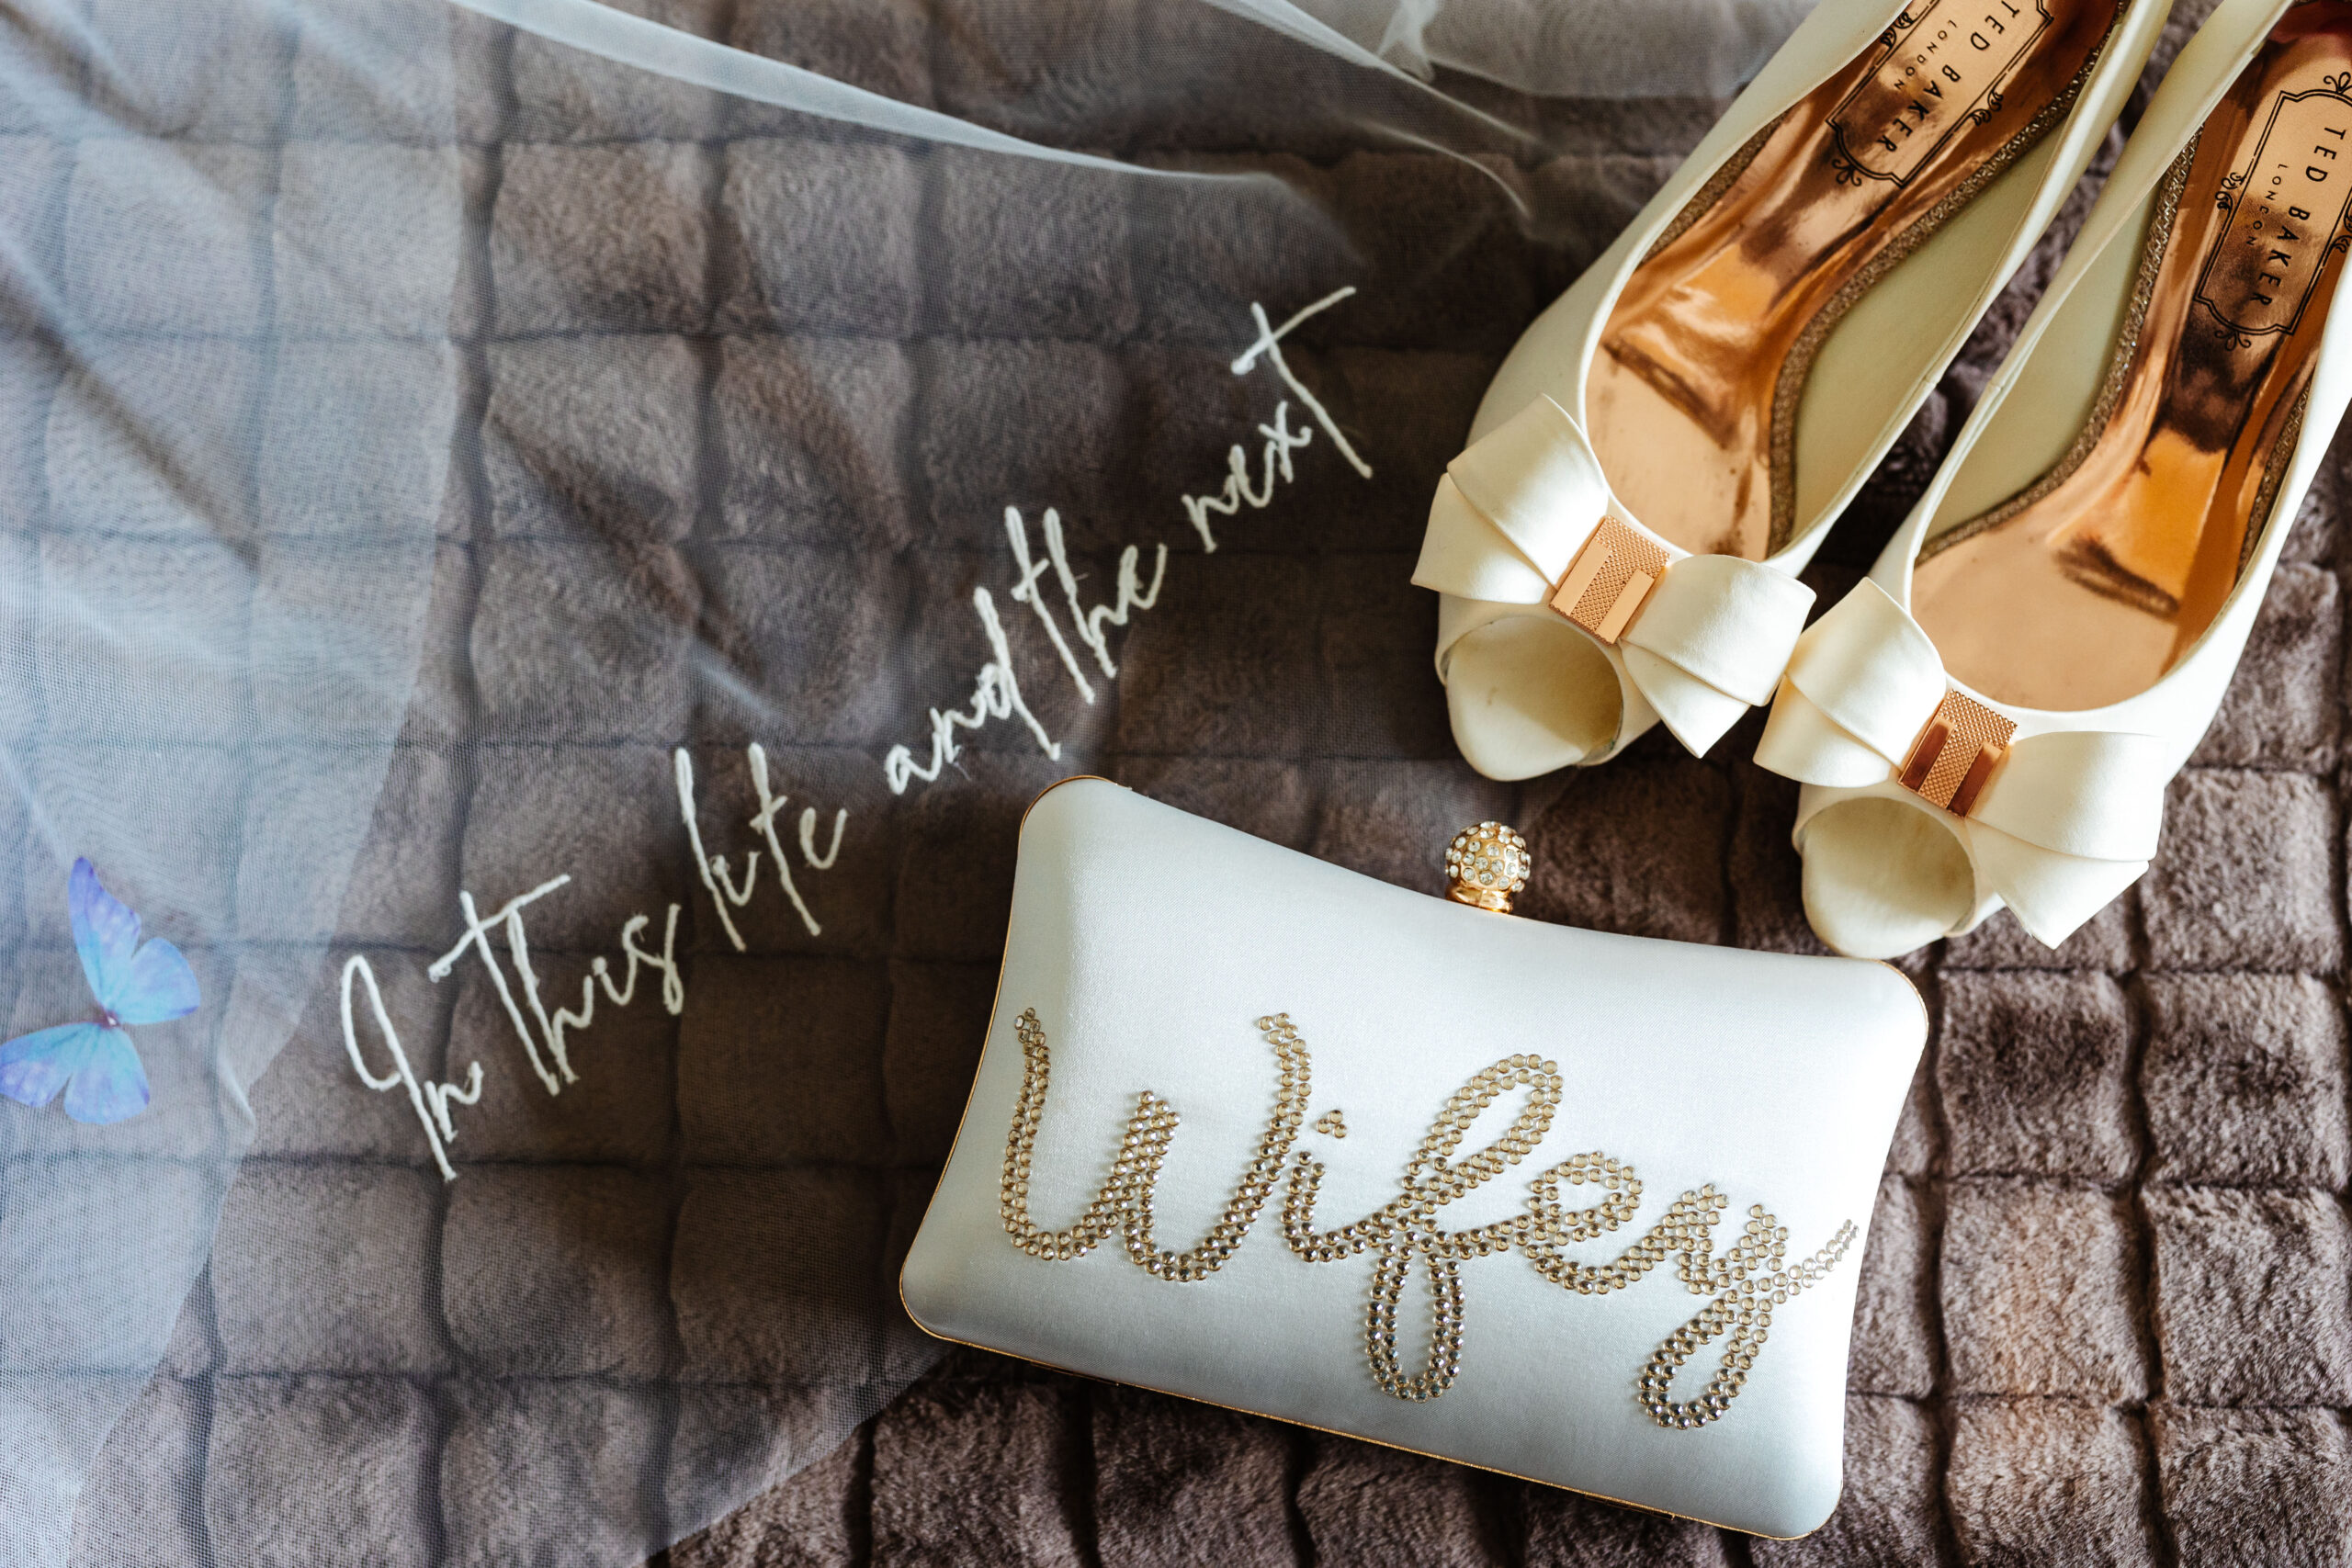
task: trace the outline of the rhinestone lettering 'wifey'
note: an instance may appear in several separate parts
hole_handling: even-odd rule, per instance
[[[1479,1071],[1450,1097],[1405,1169],[1397,1197],[1363,1219],[1327,1232],[1314,1228],[1314,1208],[1325,1166],[1302,1150],[1291,1165],[1282,1218],[1285,1243],[1299,1258],[1317,1265],[1376,1254],[1363,1333],[1372,1378],[1389,1395],[1415,1402],[1441,1397],[1457,1378],[1464,1351],[1463,1261],[1517,1250],[1543,1277],[1578,1295],[1604,1294],[1634,1285],[1671,1257],[1685,1290],[1710,1302],[1659,1345],[1634,1380],[1635,1401],[1657,1426],[1689,1430],[1719,1420],[1744,1386],[1761,1352],[1775,1309],[1829,1275],[1860,1234],[1849,1220],[1811,1256],[1790,1262],[1787,1230],[1761,1204],[1752,1205],[1739,1237],[1717,1258],[1711,1235],[1729,1202],[1712,1183],[1683,1193],[1645,1234],[1611,1260],[1587,1264],[1563,1251],[1630,1224],[1640,1205],[1642,1186],[1632,1167],[1597,1151],[1575,1156],[1534,1177],[1524,1213],[1458,1231],[1440,1228],[1438,1213],[1531,1156],[1547,1134],[1566,1088],[1556,1062],[1519,1053]],[[1024,1069],[1003,1164],[1001,1212],[1006,1232],[1024,1253],[1045,1261],[1072,1261],[1118,1231],[1131,1260],[1163,1280],[1197,1283],[1216,1271],[1236,1251],[1268,1201],[1303,1127],[1311,1088],[1311,1055],[1286,1012],[1256,1021],[1278,1061],[1277,1096],[1256,1155],[1216,1223],[1198,1246],[1182,1254],[1160,1249],[1153,1232],[1153,1192],[1180,1119],[1172,1105],[1148,1090],[1141,1092],[1106,1181],[1075,1224],[1062,1232],[1039,1229],[1028,1213],[1032,1161],[1049,1083],[1049,1049],[1033,1008],[1016,1021]],[[1433,1329],[1424,1367],[1408,1374],[1396,1362],[1396,1313],[1415,1265],[1424,1272]],[[1495,1143],[1457,1160],[1468,1130],[1498,1098],[1524,1087],[1525,1102]],[[1696,1398],[1675,1400],[1671,1383],[1690,1358],[1717,1338],[1724,1341],[1715,1373]],[[1563,1185],[1597,1188],[1599,1202],[1571,1210],[1561,1200]]]

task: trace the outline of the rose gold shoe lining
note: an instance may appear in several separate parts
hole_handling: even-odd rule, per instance
[[[2199,140],[2193,137],[2158,187],[2133,286],[2099,390],[2080,430],[2060,460],[2028,488],[1988,512],[1944,529],[1924,542],[1917,559],[1923,564],[1950,547],[2001,525],[2041,500],[2077,471],[2104,434],[2130,377],[2150,299],[2158,278]]]
[[[1912,603],[1955,678],[2000,700],[2060,710],[2106,705],[2154,685],[2210,626],[2269,529],[2301,430],[2316,353],[2352,228],[2344,191],[2352,186],[2352,3],[2311,0],[2290,11],[2159,186],[2125,313],[2092,408],[2060,460],[2008,501],[1941,532],[1923,547]]]
[[[1600,351],[1673,400],[1678,387],[1720,414],[1745,406],[1761,417],[1760,447],[1747,461],[1768,498],[1768,526],[1745,533],[1736,520],[1673,515],[1674,506],[1636,506],[1645,522],[1683,547],[1702,551],[1732,546],[1751,558],[1778,551],[1795,532],[1794,434],[1796,416],[1819,347],[1854,303],[2040,140],[2071,107],[2122,10],[2119,0],[2087,48],[2080,40],[2086,16],[2069,0],[2024,0],[2026,20],[2049,13],[2007,62],[1962,85],[1946,107],[1976,90],[1978,107],[1944,126],[1935,148],[1903,175],[1864,175],[1845,154],[1842,113],[1878,87],[1882,70],[1930,32],[1957,51],[1967,28],[1946,0],[1917,0],[1874,46],[1745,143],[1715,172],[1652,245],[1611,311]],[[1793,263],[1761,253],[1729,282],[1762,285],[1811,313],[1773,363],[1758,361],[1713,373],[1713,384],[1699,385],[1648,359],[1624,334],[1638,331],[1659,342],[1681,333],[1678,365],[1700,365],[1707,355],[1706,318],[1737,319],[1747,305],[1729,305],[1689,281],[1740,246],[1749,231],[1786,224],[1791,212],[1774,197],[1792,170],[1827,184],[1816,198],[1826,210],[1804,215],[1816,230],[1840,222],[1837,206],[1846,191],[1857,215],[1828,250]],[[1979,149],[1977,132],[1998,118],[2005,92],[2069,63],[2049,51],[2084,50],[2060,90],[2049,94],[2024,125],[1993,147]],[[1702,252],[1683,259],[1678,278],[1642,277],[1727,200],[1739,204]],[[1638,466],[1634,454],[1655,445],[1632,434],[1626,448],[1603,411],[1589,407],[1594,438],[1613,478]],[[1703,434],[1699,414],[1668,410],[1635,416],[1672,419],[1684,438]],[[1742,186],[1760,155],[1785,132],[1795,138],[1771,167]],[[1719,448],[1735,463],[1746,441],[1736,436]],[[1697,316],[1674,317],[1677,298],[1696,302]],[[1770,354],[1770,322],[1758,347]]]

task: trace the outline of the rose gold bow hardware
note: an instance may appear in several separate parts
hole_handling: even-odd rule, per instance
[[[2006,755],[2017,724],[1958,691],[1948,691],[1912,746],[1898,777],[1902,785],[1956,816],[1966,817]]]
[[[1614,516],[1605,515],[1577,554],[1549,599],[1550,607],[1604,644],[1614,645],[1637,614],[1668,566],[1667,551]]]

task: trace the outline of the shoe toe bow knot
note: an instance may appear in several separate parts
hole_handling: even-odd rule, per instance
[[[1892,956],[1918,944],[1898,911],[1946,921],[1939,935],[1967,929],[2005,904],[2037,938],[2054,947],[2140,876],[2155,852],[2174,755],[2160,737],[2096,728],[2097,713],[2044,713],[1990,705],[1954,684],[1926,630],[1875,581],[1867,579],[1799,638],[1756,758],[1761,765],[1805,784],[1795,831],[1806,855],[1807,909],[1834,945],[1863,956]],[[1887,801],[1928,816],[1951,835],[1969,871],[1964,909],[1936,886],[1892,886],[1888,877],[1943,878],[1938,857],[1876,852],[1860,841],[1817,860],[1806,838],[1815,831],[1855,837],[1917,835],[1921,824],[1885,810],[1838,813],[1837,808],[1863,800]],[[1874,867],[1866,884],[1839,869],[1863,861]]]
[[[1474,610],[1442,632],[1437,659],[1443,676],[1455,642],[1478,626],[1521,614],[1555,616],[1577,629],[1609,660],[1627,712],[1654,712],[1689,750],[1702,754],[1748,709],[1769,702],[1812,604],[1814,592],[1774,565],[1724,555],[1693,555],[1640,525],[1613,497],[1586,434],[1555,400],[1540,397],[1453,458],[1439,486],[1413,581],[1465,601]]]

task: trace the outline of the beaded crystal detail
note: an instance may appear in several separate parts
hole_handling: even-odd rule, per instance
[[[1490,820],[1461,831],[1451,840],[1446,852],[1447,895],[1458,901],[1509,911],[1511,895],[1523,890],[1533,863],[1525,840],[1510,827]]]
[[[1712,1300],[1657,1348],[1635,1380],[1635,1402],[1657,1427],[1690,1430],[1719,1420],[1748,1380],[1777,1308],[1828,1275],[1860,1234],[1849,1220],[1813,1255],[1790,1264],[1787,1232],[1761,1204],[1751,1205],[1740,1236],[1718,1258],[1711,1237],[1729,1201],[1712,1183],[1683,1193],[1639,1239],[1611,1260],[1587,1264],[1562,1250],[1622,1228],[1639,1210],[1643,1187],[1631,1166],[1596,1151],[1574,1156],[1533,1177],[1523,1213],[1453,1232],[1437,1225],[1438,1213],[1531,1156],[1547,1134],[1566,1087],[1556,1062],[1519,1053],[1479,1071],[1449,1099],[1405,1168],[1397,1197],[1354,1224],[1317,1232],[1313,1214],[1325,1166],[1302,1149],[1292,1163],[1281,1215],[1284,1239],[1295,1257],[1320,1265],[1375,1253],[1363,1338],[1373,1380],[1390,1395],[1417,1403],[1442,1396],[1461,1371],[1465,1314],[1461,1263],[1516,1250],[1544,1278],[1578,1295],[1606,1294],[1635,1284],[1669,1258],[1685,1290]],[[1152,1196],[1179,1119],[1171,1105],[1148,1090],[1140,1094],[1107,1180],[1076,1224],[1065,1231],[1040,1230],[1027,1209],[1032,1160],[1049,1077],[1049,1050],[1034,1008],[1015,1022],[1024,1058],[1023,1085],[1008,1138],[1000,1207],[1006,1232],[1023,1252],[1046,1261],[1070,1261],[1120,1231],[1130,1259],[1161,1280],[1202,1281],[1232,1256],[1262,1211],[1303,1128],[1311,1086],[1311,1055],[1286,1013],[1256,1021],[1277,1058],[1277,1097],[1255,1157],[1209,1235],[1190,1252],[1167,1253],[1153,1239]],[[1424,1273],[1432,1325],[1424,1366],[1408,1373],[1396,1361],[1397,1311],[1417,1261]],[[1471,1126],[1502,1095],[1525,1089],[1525,1100],[1497,1140],[1465,1157],[1455,1158]],[[1724,1339],[1716,1371],[1698,1397],[1678,1402],[1670,1392],[1678,1372],[1704,1345]],[[1566,1207],[1563,1187],[1592,1187],[1598,1201],[1585,1208]],[[1317,1120],[1339,1133],[1335,1111]]]
[[[1034,1010],[1024,1010],[1015,1025],[1024,1057],[1023,1081],[1006,1149],[1000,1210],[1007,1233],[1024,1252],[1040,1258],[1066,1261],[1084,1255],[1118,1229],[1131,1261],[1163,1279],[1186,1282],[1205,1279],[1226,1261],[1257,1217],[1278,1179],[1284,1156],[1302,1127],[1309,1087],[1306,1049],[1283,1014],[1259,1020],[1259,1026],[1276,1054],[1280,1076],[1277,1101],[1257,1154],[1217,1223],[1198,1246],[1183,1253],[1164,1252],[1156,1244],[1152,1207],[1155,1187],[1180,1118],[1171,1106],[1147,1089],[1139,1096],[1108,1178],[1077,1224],[1063,1231],[1041,1231],[1028,1216],[1028,1192],[1036,1130],[1044,1110],[1049,1074],[1047,1043]]]

